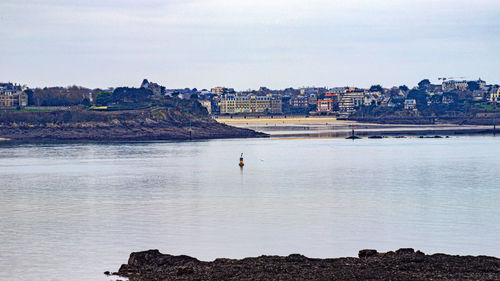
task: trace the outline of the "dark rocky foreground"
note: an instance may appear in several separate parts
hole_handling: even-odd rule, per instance
[[[379,253],[374,250],[361,250],[358,258],[313,259],[297,254],[293,254],[286,257],[276,256],[263,256],[238,260],[228,259],[217,259],[212,262],[204,262],[188,256],[174,256],[166,254],[162,254],[157,250],[132,253],[127,264],[123,264],[115,275],[126,277],[131,281],[181,280],[500,280],[500,259],[492,257],[480,256],[454,256],[442,254],[426,255],[420,251],[416,252],[412,249],[400,249],[395,252]]]

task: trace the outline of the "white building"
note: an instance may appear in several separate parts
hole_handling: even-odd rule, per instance
[[[404,102],[404,109],[407,110],[412,110],[416,109],[416,100],[414,99],[406,99]]]

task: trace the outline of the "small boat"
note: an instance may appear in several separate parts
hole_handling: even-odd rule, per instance
[[[243,157],[243,153],[241,153],[239,164],[240,167],[243,167],[244,166]]]

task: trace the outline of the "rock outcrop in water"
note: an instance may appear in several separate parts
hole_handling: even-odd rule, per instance
[[[174,256],[166,254],[162,254],[157,250],[132,253],[127,264],[123,264],[115,275],[127,277],[132,281],[177,280],[343,280],[500,280],[500,259],[492,257],[480,256],[454,256],[442,254],[426,255],[420,251],[416,252],[412,249],[400,249],[394,252],[379,253],[375,250],[360,250],[358,258],[343,258],[321,259],[308,258],[298,254],[293,254],[286,257],[276,256],[263,256],[238,260],[230,259],[217,259],[212,262],[204,262],[188,256]]]

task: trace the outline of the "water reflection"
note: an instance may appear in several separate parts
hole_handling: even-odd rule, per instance
[[[500,256],[500,247],[497,243],[500,217],[497,163],[500,147],[496,137],[463,137],[446,139],[393,139],[350,141],[339,139],[292,139],[224,140],[162,143],[31,145],[0,147],[0,241],[8,241],[0,244],[0,280],[55,280],[66,280],[69,272],[80,280],[109,280],[101,273],[106,270],[116,270],[127,258],[130,252],[153,248],[172,254],[186,254],[207,260],[219,257],[241,257],[265,254],[288,254],[297,252],[314,257],[354,256],[360,248],[375,248],[382,251],[403,247],[413,247],[428,252],[445,252],[453,254],[482,254]],[[245,155],[245,167],[241,170],[234,159],[243,151]]]

